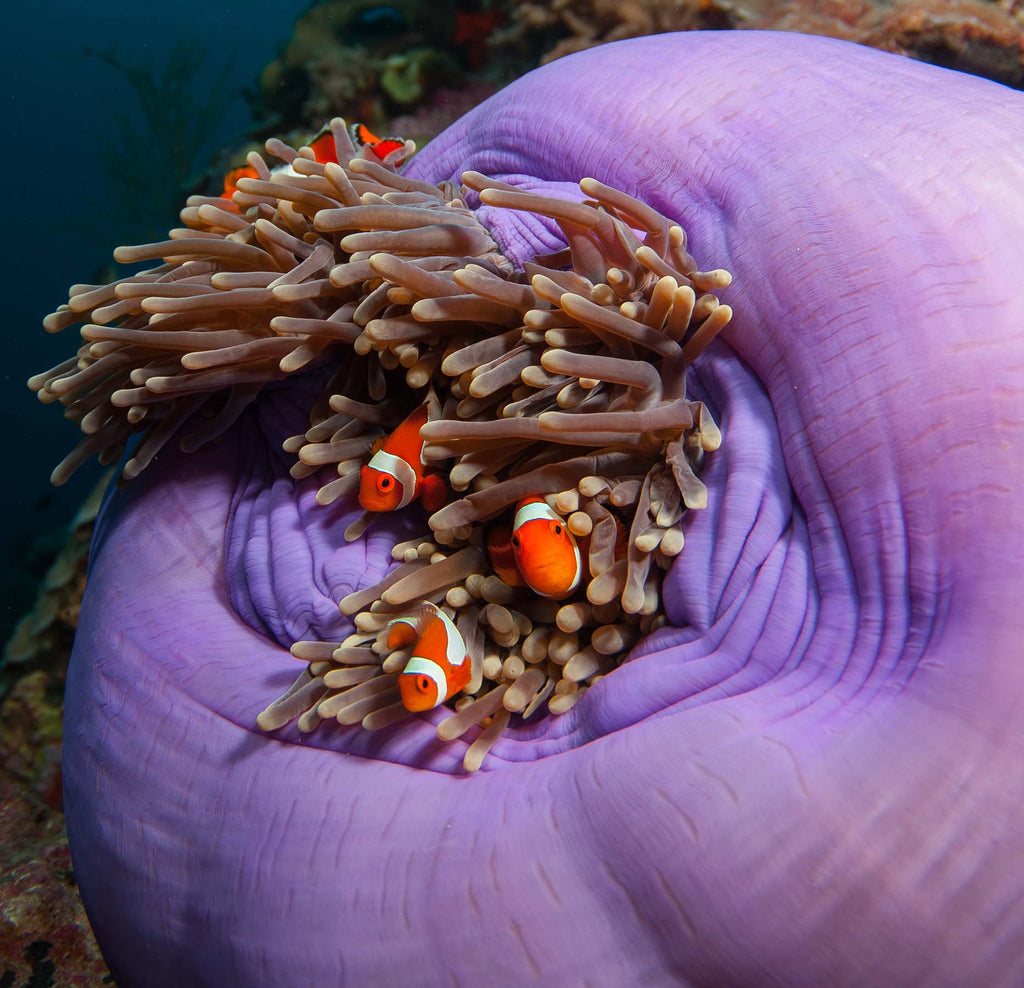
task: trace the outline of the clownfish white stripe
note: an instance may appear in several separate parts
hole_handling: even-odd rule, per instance
[[[463,637],[449,617],[438,608],[434,611],[445,626],[446,632],[446,657],[449,663],[453,667],[461,666],[466,660],[466,647]]]
[[[379,450],[369,459],[368,467],[389,475],[399,484],[402,490],[402,496],[397,509],[407,506],[412,500],[415,495],[417,482],[414,470],[405,460],[383,450]]]
[[[438,706],[443,702],[447,694],[448,688],[446,675],[440,666],[435,662],[424,657],[414,656],[408,661],[401,675],[425,675],[435,683],[437,700],[433,706]]]
[[[544,502],[532,502],[519,508],[514,519],[513,528],[517,529],[522,525],[530,521],[539,520],[554,520],[562,523],[561,518]]]
[[[573,539],[573,547],[575,562],[575,574],[571,584],[568,589],[570,593],[575,590],[579,585],[582,572],[582,565],[580,551],[577,543]]]

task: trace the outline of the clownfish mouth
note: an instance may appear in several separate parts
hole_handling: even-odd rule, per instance
[[[531,564],[524,576],[528,584],[537,592],[545,595],[569,593],[579,584],[579,576],[577,572],[568,573],[563,566],[555,562]]]

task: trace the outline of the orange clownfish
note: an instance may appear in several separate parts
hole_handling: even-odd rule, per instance
[[[403,422],[385,439],[374,444],[371,460],[361,469],[358,501],[366,511],[376,512],[393,511],[404,507],[419,497],[428,511],[436,511],[444,505],[447,492],[445,482],[439,474],[426,472],[420,430],[428,419],[429,406],[426,401]]]
[[[328,125],[326,125],[307,143],[314,153],[314,160],[320,164],[339,163],[333,133]],[[241,178],[259,178],[258,172],[251,165],[243,165],[229,170],[224,177],[221,198],[230,200],[237,189],[237,181]],[[290,165],[284,164],[273,168],[271,175],[281,172],[293,174]],[[398,142],[398,147],[404,147],[404,142]],[[387,153],[395,148],[389,147]],[[388,139],[393,141],[398,139]]]
[[[513,586],[527,586],[538,595],[558,600],[568,596],[578,588],[584,575],[584,566],[579,545],[562,518],[540,496],[530,496],[518,502],[510,534],[507,526],[494,530],[488,540],[488,550],[495,573],[506,583]]]
[[[398,684],[402,703],[411,712],[431,710],[453,696],[467,685],[471,676],[471,665],[464,639],[450,618],[432,603],[424,602],[414,616],[396,619],[390,626],[387,643],[390,649],[413,647],[413,653],[399,676]]]
[[[315,160],[322,164],[338,161],[333,135],[328,125],[309,141],[309,146],[314,152]],[[231,200],[237,188],[237,183],[240,178],[248,178],[259,179],[259,174],[255,168],[250,165],[243,165],[229,170],[224,177],[221,198]],[[282,173],[295,174],[289,164],[276,166],[271,172],[271,176]]]
[[[377,158],[383,161],[393,152],[405,148],[405,141],[397,137],[378,138],[364,124],[354,123],[349,128],[349,134],[353,144],[357,149],[365,147],[372,151]]]
[[[225,173],[223,181],[223,190],[219,197],[230,201],[237,190],[237,183],[240,178],[251,178],[255,179],[259,178],[258,172],[251,165],[243,165],[229,170]]]

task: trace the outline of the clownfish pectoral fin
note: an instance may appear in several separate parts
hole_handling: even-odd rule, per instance
[[[485,539],[488,556],[493,570],[496,576],[509,586],[514,587],[521,587],[526,585],[516,563],[511,541],[512,530],[510,524],[495,524],[488,532]]]
[[[430,474],[425,476],[421,484],[420,495],[425,509],[431,513],[439,510],[445,505],[447,498],[447,486],[443,478],[436,474]]]
[[[454,695],[462,691],[469,683],[472,676],[472,661],[467,651],[464,661],[461,665],[453,667],[449,679],[449,683],[450,695]]]

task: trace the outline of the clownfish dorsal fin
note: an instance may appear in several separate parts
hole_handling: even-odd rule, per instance
[[[418,603],[413,613],[418,635],[422,635],[427,625],[432,619],[437,617],[439,613],[438,607],[429,601],[423,600]]]
[[[349,125],[349,135],[353,145],[357,150],[380,162],[389,162],[397,167],[415,149],[415,145],[399,137],[378,137],[364,124],[356,122]]]
[[[314,159],[320,164],[333,163],[338,163],[338,155],[334,135],[328,122],[308,141],[307,145],[314,153]]]

